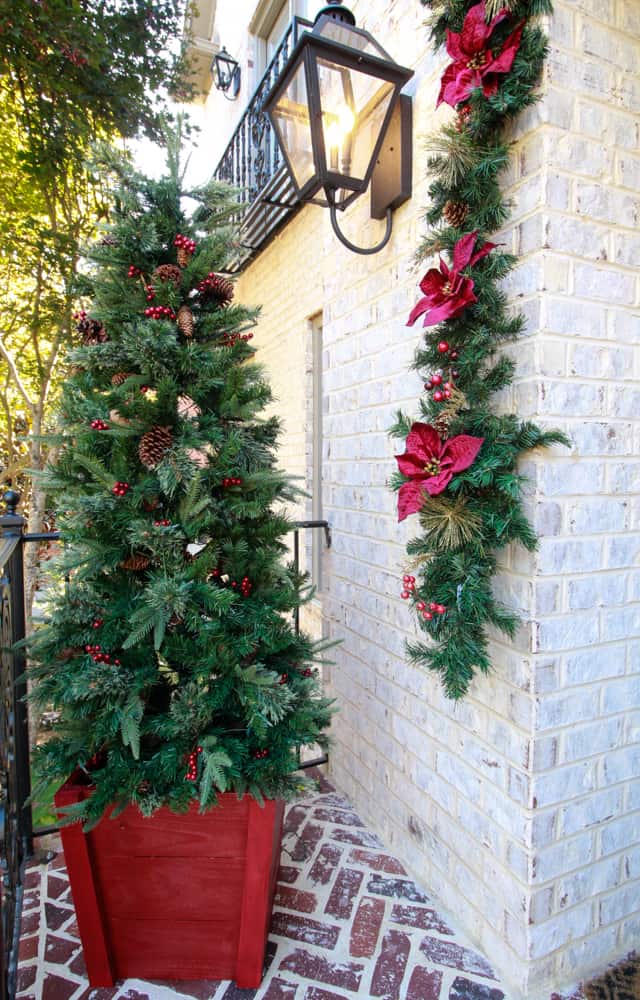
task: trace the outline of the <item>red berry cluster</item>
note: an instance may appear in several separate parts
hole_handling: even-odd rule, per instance
[[[156,296],[156,291],[152,285],[145,286],[146,300],[150,302],[154,300]]]
[[[448,382],[443,380],[444,376],[440,373],[433,374],[424,384],[424,388],[428,391],[433,390],[433,398],[435,402],[439,402],[450,399],[455,388],[455,380],[459,374],[457,370],[451,370]]]
[[[115,495],[119,497],[124,497],[130,489],[129,483],[117,481],[113,487],[111,492]]]
[[[252,589],[252,584],[246,575],[242,580],[240,586],[241,593],[243,597],[247,598],[250,596]],[[233,580],[231,585],[234,590],[237,586],[237,583]]]
[[[243,480],[239,477],[225,477],[222,482],[222,486],[225,488],[242,485]]]
[[[174,320],[176,319],[176,315],[170,307],[166,306],[149,306],[144,311],[144,315],[149,318],[154,319],[161,319],[168,318]]]
[[[140,269],[134,265],[130,265],[128,271],[128,278],[135,278],[139,277],[142,273],[141,269]]]
[[[92,627],[93,629],[97,629],[101,627],[104,623],[103,619],[96,618],[92,623]]]
[[[263,759],[269,757],[269,751],[266,749],[262,749],[254,752],[254,758],[259,759]]]
[[[466,127],[472,112],[471,106],[468,104],[464,104],[457,110],[457,119],[454,124],[457,132],[462,132]]]
[[[306,668],[303,672],[303,676],[307,678],[313,676],[313,670],[310,668]]]
[[[109,429],[109,424],[99,418],[92,420],[90,425],[92,429],[96,430],[101,431]]]
[[[232,347],[240,341],[246,342],[252,339],[254,335],[251,333],[246,334],[232,333],[224,333],[220,342],[222,346],[227,346]]]
[[[432,620],[435,614],[440,615],[445,614],[447,610],[446,606],[433,602],[429,602],[428,609],[425,602],[421,601],[416,603],[416,610],[422,613],[423,620]]]
[[[248,577],[244,576],[239,586],[237,581],[233,580],[228,583],[230,587],[235,590],[240,586],[240,591],[243,597],[248,598],[253,590],[253,585]],[[211,573],[211,577],[225,585],[228,581],[228,577],[223,577],[221,569],[217,566]]]
[[[415,590],[415,585],[416,581],[414,576],[407,575],[406,573],[403,577],[403,584],[404,586],[401,595],[402,599],[408,599]]]
[[[84,648],[86,653],[90,654],[93,661],[97,663],[102,663],[111,664],[111,655],[102,651],[100,644],[86,644]],[[117,658],[112,661],[115,666],[121,666],[121,661]]]
[[[185,776],[185,780],[192,781],[197,781],[198,757],[203,751],[203,747],[199,746],[188,755],[188,768]]]
[[[150,387],[146,385],[144,385],[140,387],[140,392],[144,394],[148,392]]]
[[[287,683],[289,679],[289,675],[287,673],[283,673],[280,677],[279,682],[280,685],[283,685]]]
[[[177,248],[182,249],[191,254],[194,253],[197,245],[195,241],[183,235],[179,234],[174,238],[174,246]]]
[[[154,526],[157,527],[166,527],[171,525],[171,521],[168,519],[160,519],[162,520],[158,520],[154,521]]]
[[[449,354],[450,360],[454,361],[458,359],[458,352],[452,349],[447,341],[440,341],[437,346],[438,352],[442,354]]]

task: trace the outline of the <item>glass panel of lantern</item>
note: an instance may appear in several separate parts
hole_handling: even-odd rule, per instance
[[[304,60],[296,67],[284,89],[273,106],[268,110],[282,150],[299,192],[314,177],[315,171],[309,110],[307,95]]]
[[[331,181],[331,174],[339,174],[342,185],[356,191],[361,189],[371,162],[384,119],[395,91],[394,84],[358,70],[346,68],[328,59],[318,57],[317,61],[321,111],[327,172]]]

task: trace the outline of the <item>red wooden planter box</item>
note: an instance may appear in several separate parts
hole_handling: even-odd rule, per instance
[[[85,835],[79,822],[62,828],[62,841],[89,979],[91,987],[112,986],[115,981],[128,978],[189,980],[234,979],[240,988],[257,988],[261,980],[279,860],[284,802],[268,799],[263,809],[248,795],[240,802],[233,793],[221,794],[218,806],[201,816],[195,801],[188,813],[179,816],[164,807],[148,819],[131,805],[113,820],[106,817]],[[75,775],[58,790],[54,801],[60,809],[91,795],[91,787],[80,783]]]

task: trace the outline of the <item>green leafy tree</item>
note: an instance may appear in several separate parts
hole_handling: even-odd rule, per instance
[[[42,530],[46,499],[39,487],[32,488],[24,470],[42,468],[49,453],[40,436],[47,430],[65,371],[61,362],[73,330],[71,315],[80,246],[94,233],[97,222],[105,216],[109,199],[101,176],[91,167],[91,148],[95,142],[128,138],[142,131],[157,135],[164,102],[153,94],[179,80],[182,66],[170,47],[180,28],[183,6],[180,0],[44,0],[37,2],[0,4],[0,192],[4,220],[0,232],[0,456],[2,480],[20,486],[27,502],[30,531]],[[27,596],[30,604],[35,584],[37,551],[32,545],[27,552]]]
[[[279,421],[261,415],[271,396],[250,342],[257,312],[233,303],[233,284],[222,273],[234,245],[225,221],[237,206],[227,190],[215,184],[189,194],[197,206],[190,220],[184,213],[175,155],[168,175],[156,183],[126,171],[106,238],[96,243],[85,283],[91,306],[76,315],[81,345],[72,352],[73,373],[62,391],[57,463],[46,470],[44,486],[56,503],[67,548],[58,569],[71,580],[52,601],[50,622],[34,638],[33,698],[39,708],[52,705],[62,713],[56,732],[36,753],[42,782],[65,778],[77,767],[88,769],[97,789],[86,806],[87,819],[98,819],[108,804],[134,802],[147,814],[164,803],[179,811],[197,796],[204,808],[215,803],[217,793],[229,789],[261,796],[288,796],[299,786],[297,751],[301,744],[325,744],[331,704],[322,696],[313,662],[320,649],[292,628],[291,612],[301,603],[300,580],[283,562],[290,525],[283,508],[296,492],[274,463]]]

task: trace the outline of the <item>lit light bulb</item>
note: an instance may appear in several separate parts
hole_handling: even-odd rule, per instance
[[[338,170],[339,161],[342,157],[342,169],[347,173],[350,165],[350,156],[345,155],[347,144],[355,123],[355,115],[349,107],[343,105],[336,113],[332,114],[330,123],[325,126],[325,146],[329,154],[330,166],[331,170]]]

